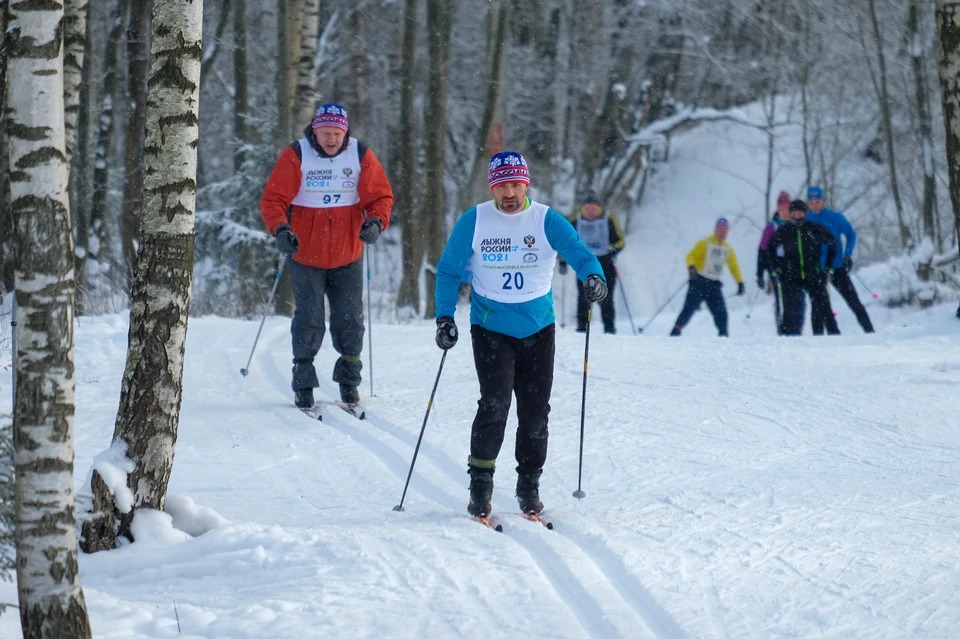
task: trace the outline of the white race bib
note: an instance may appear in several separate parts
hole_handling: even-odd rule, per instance
[[[357,141],[351,137],[348,148],[342,153],[334,157],[322,157],[313,148],[306,138],[299,140],[301,151],[301,188],[291,204],[311,208],[328,208],[352,205],[359,203],[358,185],[360,174],[360,161]]]
[[[476,223],[472,246],[474,253],[468,266],[472,276],[472,284],[475,291],[482,296],[504,303],[519,303],[538,298],[549,293],[557,254],[547,241],[544,226],[545,218],[549,208],[533,201],[527,209],[510,215],[499,211],[492,200],[477,206]]]
[[[598,218],[591,220],[582,217],[577,219],[577,230],[582,240],[589,250],[596,256],[602,256],[609,253],[610,241],[610,224],[607,218]]]
[[[708,243],[706,256],[704,266],[704,272],[700,274],[711,280],[719,280],[722,275],[724,266],[726,265],[730,252],[730,247]]]

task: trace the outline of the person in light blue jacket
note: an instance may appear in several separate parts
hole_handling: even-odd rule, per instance
[[[807,216],[808,220],[826,227],[838,242],[838,249],[832,265],[828,265],[833,271],[830,281],[854,313],[858,321],[865,333],[873,333],[874,329],[868,314],[858,296],[849,274],[852,264],[852,256],[856,243],[856,233],[847,218],[841,213],[824,207],[823,190],[820,186],[813,185],[807,191],[809,212]],[[821,258],[821,268],[828,270],[824,248]]]
[[[551,283],[558,253],[576,272],[591,302],[601,302],[608,294],[600,262],[580,239],[572,225],[558,211],[525,197],[531,178],[525,159],[511,150],[492,157],[487,178],[494,198],[463,213],[453,230],[437,267],[435,293],[437,322],[436,343],[444,351],[456,345],[459,332],[454,319],[460,281],[465,271],[469,271],[472,287],[470,307],[471,336],[481,395],[472,428],[468,472],[470,476],[470,499],[467,511],[476,518],[490,515],[495,465],[505,434],[507,418],[514,393],[517,399],[516,459],[518,476],[516,494],[522,513],[539,514],[543,509],[538,490],[547,450],[549,402],[552,388],[555,346],[555,317]]]

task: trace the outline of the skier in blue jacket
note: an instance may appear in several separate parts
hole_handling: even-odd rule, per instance
[[[460,281],[465,270],[469,270],[472,287],[470,309],[471,338],[481,394],[472,428],[468,472],[470,476],[470,499],[467,509],[472,516],[485,516],[490,514],[495,463],[503,442],[512,396],[516,394],[518,424],[515,447],[518,476],[516,494],[522,512],[536,514],[544,509],[539,497],[539,482],[547,452],[549,402],[553,379],[555,344],[555,318],[551,283],[558,253],[576,272],[590,301],[600,303],[608,294],[600,263],[580,239],[572,225],[558,212],[526,197],[531,175],[522,155],[509,150],[492,157],[487,178],[494,198],[465,212],[454,227],[437,267],[435,292],[437,321],[436,344],[445,351],[457,344],[458,332],[454,319]]]
[[[837,241],[838,249],[832,265],[833,273],[830,280],[853,312],[865,333],[873,333],[874,329],[868,314],[858,296],[849,274],[852,264],[852,256],[856,243],[856,234],[851,224],[843,214],[824,207],[823,190],[819,185],[809,187],[807,194],[809,211],[806,220],[822,225],[827,228]],[[821,268],[827,269],[825,250],[821,257]]]

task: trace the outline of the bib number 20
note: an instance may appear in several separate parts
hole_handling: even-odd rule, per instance
[[[524,285],[524,278],[522,272],[504,272],[502,274],[504,281],[502,288],[504,290],[522,290]]]

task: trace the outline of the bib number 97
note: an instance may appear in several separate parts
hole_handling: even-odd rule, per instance
[[[504,280],[502,287],[503,290],[522,290],[524,285],[524,278],[522,272],[504,272],[502,275]]]
[[[323,203],[326,204],[334,203],[338,203],[340,199],[340,194],[335,194],[331,195],[326,193],[323,197]]]

